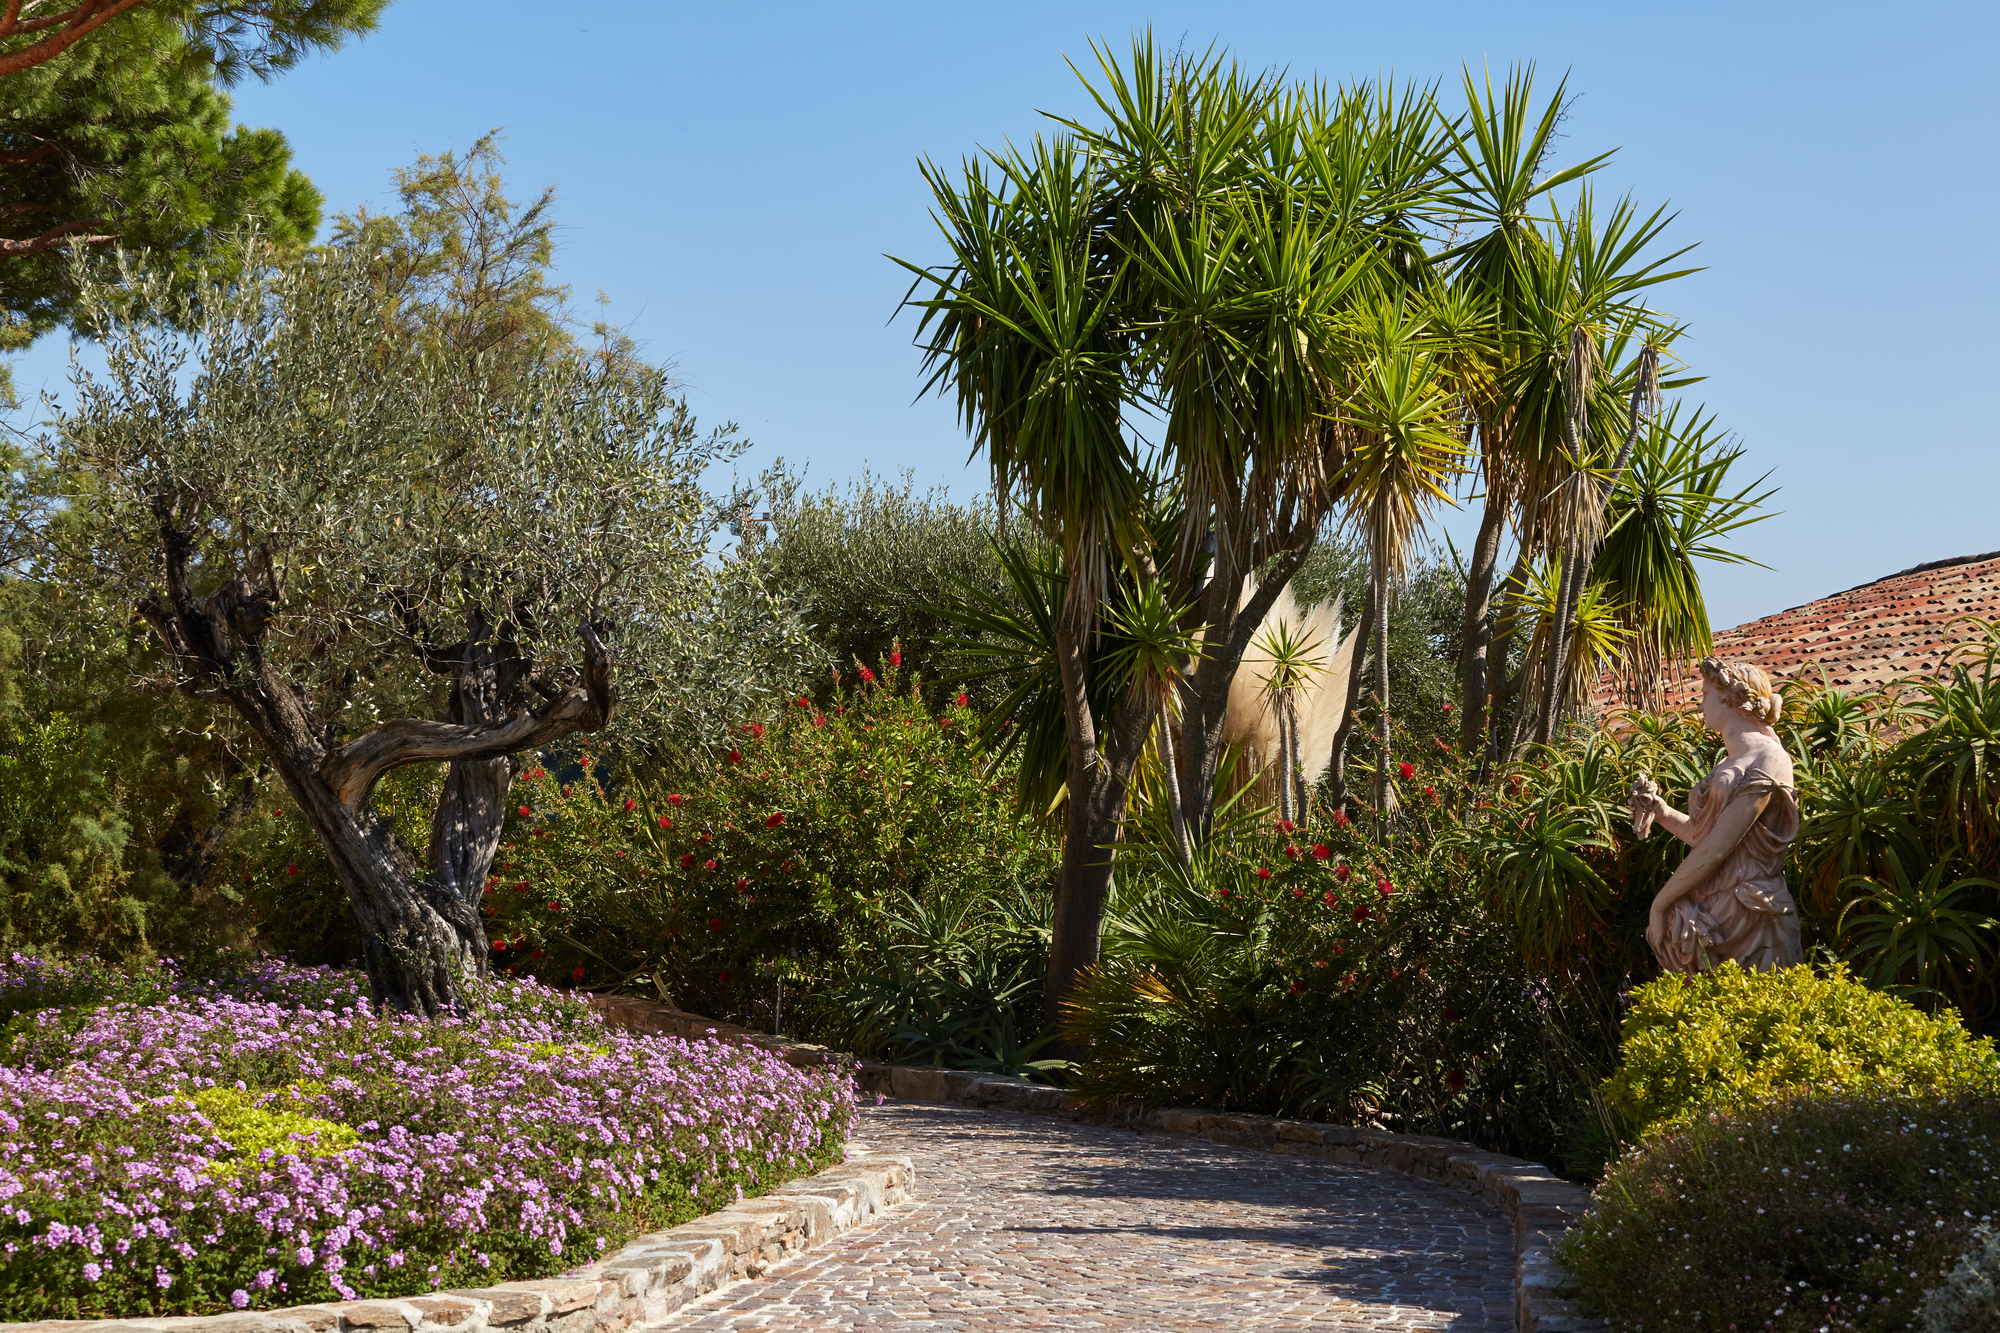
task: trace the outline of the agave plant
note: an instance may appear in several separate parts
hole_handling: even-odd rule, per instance
[[[1972,889],[2000,889],[2000,883],[1983,877],[1964,877],[1945,883],[1950,863],[1939,859],[1913,882],[1898,855],[1887,853],[1888,876],[1854,876],[1847,884],[1863,891],[1841,915],[1840,930],[1853,944],[1847,956],[1867,983],[1934,1007],[1946,998],[1966,1003],[1999,920],[1961,902]]]

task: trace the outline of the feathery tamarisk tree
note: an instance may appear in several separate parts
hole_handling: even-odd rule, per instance
[[[487,963],[480,904],[501,832],[516,761],[577,732],[600,732],[619,710],[657,707],[716,578],[702,562],[716,511],[697,484],[704,467],[733,448],[726,429],[702,439],[659,373],[630,365],[595,372],[587,358],[556,356],[494,379],[482,359],[444,354],[391,319],[361,256],[339,251],[293,264],[256,263],[232,280],[180,287],[128,269],[116,284],[79,276],[84,308],[107,353],[103,374],[74,373],[75,406],[58,410],[45,445],[66,480],[76,576],[95,578],[153,628],[172,685],[235,715],[256,737],[335,866],[364,932],[368,973],[378,1002],[412,1013],[438,1014]],[[371,806],[370,793],[384,773],[414,763],[447,766],[422,854]]]

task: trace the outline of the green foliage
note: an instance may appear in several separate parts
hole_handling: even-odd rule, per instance
[[[361,1141],[354,1127],[292,1109],[294,1103],[311,1107],[327,1090],[321,1084],[291,1084],[267,1093],[222,1086],[203,1088],[186,1097],[175,1096],[175,1101],[200,1113],[211,1125],[216,1138],[226,1141],[234,1151],[237,1168],[257,1165],[261,1152],[288,1153],[306,1157],[331,1157]]]
[[[920,494],[906,475],[900,487],[866,472],[843,487],[807,492],[801,478],[777,468],[764,479],[770,517],[769,535],[760,523],[749,526],[745,544],[768,562],[772,595],[789,602],[811,633],[822,658],[814,667],[846,671],[852,662],[879,662],[899,647],[907,672],[930,682],[949,683],[962,642],[959,624],[946,609],[956,596],[968,589],[1008,606],[1012,597],[991,544],[996,522],[990,505],[954,505],[940,487]],[[966,685],[981,708],[1006,693],[1012,681],[999,676]],[[832,689],[831,676],[822,670],[818,691],[823,700]]]
[[[1973,1241],[1943,1284],[1929,1293],[1923,1302],[1918,1327],[1922,1333],[1996,1333],[2000,1328],[2000,1232],[1984,1222],[1974,1230]]]
[[[1594,1209],[1563,1241],[1559,1257],[1574,1275],[1582,1305],[1625,1328],[1686,1330],[1771,1329],[1779,1333],[1814,1333],[1828,1327],[1885,1332],[1912,1328],[1929,1289],[1942,1285],[1980,1226],[2000,1214],[2000,1098],[1962,1089],[1937,1096],[1858,1091],[1798,1096],[1695,1118],[1620,1159],[1596,1191]]]
[[[1623,1022],[1621,1066],[1603,1087],[1604,1100],[1627,1116],[1642,1137],[1650,1137],[1706,1111],[1756,1102],[1796,1089],[1877,1088],[1912,1094],[1942,1094],[1953,1087],[2000,1078],[2000,1062],[1989,1039],[1972,1037],[1954,1014],[1934,1018],[1887,994],[1868,988],[1837,967],[1825,975],[1803,966],[1768,973],[1747,972],[1732,962],[1693,978],[1667,974],[1637,989]]]
[[[583,751],[574,770],[532,769],[520,779],[485,902],[496,962],[538,977],[653,990],[698,1013],[753,1020],[774,1008],[781,976],[793,1029],[817,1032],[853,1026],[826,992],[859,971],[887,969],[910,919],[1018,891],[1043,897],[1056,852],[1049,836],[1016,815],[965,706],[929,707],[892,656],[820,707],[802,696],[770,725],[739,724],[728,749],[706,770],[648,773]]]

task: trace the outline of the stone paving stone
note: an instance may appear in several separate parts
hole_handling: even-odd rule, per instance
[[[917,1333],[982,1333],[986,1330],[1303,1330],[1320,1333],[1512,1330],[1515,1258],[1511,1226],[1499,1213],[1466,1193],[1390,1171],[1215,1145],[1205,1141],[947,1105],[892,1102],[865,1110],[853,1137],[873,1150],[911,1153],[918,1171],[917,1201],[757,1279],[702,1298],[657,1327],[677,1333],[741,1330],[829,1333],[892,1328]]]

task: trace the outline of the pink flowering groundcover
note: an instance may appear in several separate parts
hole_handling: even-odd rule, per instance
[[[17,955],[0,970],[0,1083],[0,1320],[209,1313],[335,1299],[389,1297],[562,1273],[644,1232],[675,1224],[838,1161],[855,1110],[851,1078],[844,1070],[798,1070],[756,1049],[614,1032],[576,996],[522,980],[477,984],[465,1013],[435,1022],[376,1012],[360,974],[251,960],[216,978],[154,968],[136,977],[87,963],[56,964]]]

